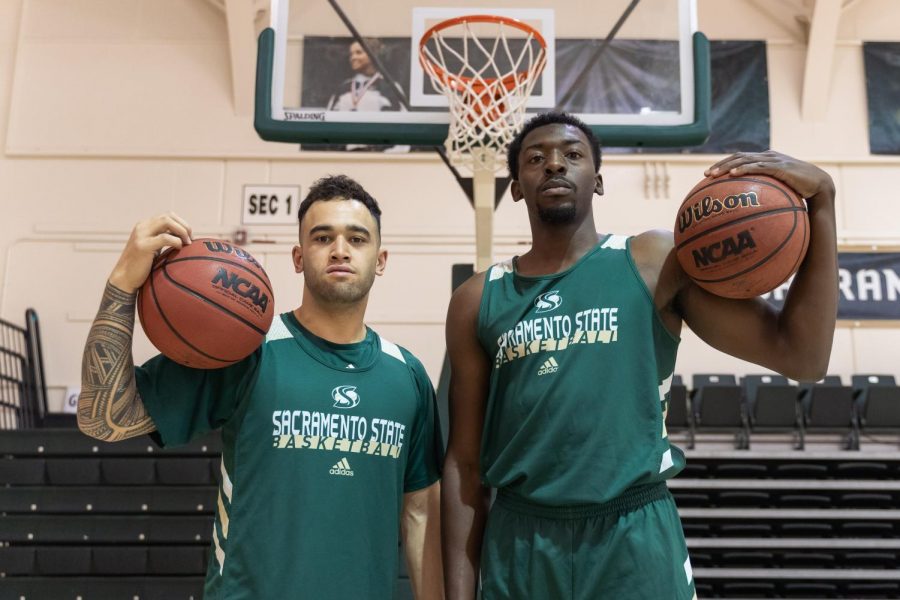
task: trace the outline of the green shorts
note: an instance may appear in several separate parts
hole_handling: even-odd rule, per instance
[[[489,515],[482,552],[481,579],[483,600],[691,600],[695,595],[692,573],[682,528],[674,501],[664,483],[631,488],[621,496],[603,504],[556,507],[534,504],[500,490]]]

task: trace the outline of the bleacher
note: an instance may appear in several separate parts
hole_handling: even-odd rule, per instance
[[[695,375],[690,388],[675,378],[667,423],[673,441],[686,449],[687,467],[669,486],[680,510],[699,598],[900,598],[900,408],[900,390],[891,376],[856,375],[849,386],[833,375],[814,385],[799,386],[777,376],[746,376],[739,381],[732,374]]]

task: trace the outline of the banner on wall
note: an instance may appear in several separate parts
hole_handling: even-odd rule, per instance
[[[900,252],[875,252],[871,253],[841,252],[839,256],[839,297],[838,320],[900,320]],[[786,283],[764,297],[771,303],[779,307],[783,305],[790,283]]]

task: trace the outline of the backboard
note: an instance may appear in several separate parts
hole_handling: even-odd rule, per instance
[[[270,26],[260,34],[257,70],[255,126],[261,137],[270,141],[362,145],[442,145],[448,133],[447,100],[434,87],[419,62],[418,44],[424,31],[442,20],[466,14],[495,14],[520,19],[541,33],[547,42],[547,64],[528,101],[528,112],[555,109],[575,113],[593,128],[606,146],[685,145],[703,142],[709,131],[709,54],[707,38],[696,32],[696,0],[569,0],[553,3],[535,0],[505,0],[486,4],[478,0],[398,0],[378,5],[366,0],[270,0]]]

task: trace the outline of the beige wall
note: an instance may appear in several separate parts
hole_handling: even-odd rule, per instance
[[[297,152],[293,145],[260,142],[247,115],[236,115],[232,101],[228,37],[224,15],[207,0],[0,0],[0,318],[21,323],[26,307],[36,307],[42,322],[47,373],[54,406],[59,406],[65,385],[78,385],[81,348],[110,269],[135,220],[173,209],[190,221],[199,235],[229,236],[239,224],[241,186],[252,183],[292,183],[305,187],[324,173],[345,172],[363,182],[384,205],[384,242],[391,252],[387,274],[375,284],[368,321],[387,337],[419,354],[434,379],[439,373],[443,352],[443,320],[450,289],[450,264],[473,260],[473,211],[446,169],[435,156],[333,155]],[[857,0],[842,15],[827,101],[826,117],[818,122],[805,121],[799,112],[806,56],[803,29],[791,15],[775,20],[759,6],[776,15],[781,1],[699,0],[701,29],[712,38],[768,39],[773,147],[819,163],[835,177],[839,192],[839,234],[843,243],[900,244],[898,201],[885,191],[900,188],[900,159],[869,157],[860,40],[900,38],[900,5],[892,0]],[[716,156],[609,156],[603,169],[608,194],[595,202],[599,229],[626,233],[671,226],[682,195]],[[837,332],[831,371],[845,376],[862,370],[899,374],[900,330],[844,327]],[[288,310],[297,303],[302,283],[289,266],[294,227],[250,227],[250,239],[275,243],[250,243],[249,250],[263,261],[275,285],[277,309]],[[677,371],[688,376],[697,371],[756,372],[760,369],[715,352],[685,332]],[[523,208],[505,199],[498,210],[495,234],[498,257],[522,251],[530,236]],[[154,352],[141,332],[137,332],[136,357],[140,362]]]

